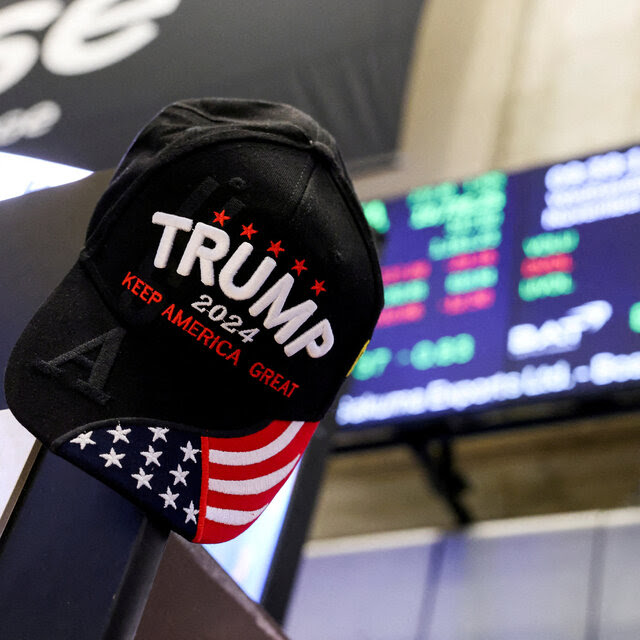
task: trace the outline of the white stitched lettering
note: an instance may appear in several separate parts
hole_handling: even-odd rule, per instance
[[[197,257],[200,261],[201,282],[211,287],[214,283],[214,277],[213,262],[220,260],[228,253],[230,244],[229,235],[224,231],[198,221],[193,231],[177,269],[178,274],[185,276],[190,274]],[[206,238],[215,241],[215,247],[205,247],[203,243]]]
[[[324,319],[285,346],[285,354],[290,357],[305,347],[307,352],[312,358],[318,358],[324,356],[332,347],[334,343],[334,338],[331,326],[328,320]],[[322,343],[318,344],[315,339],[322,336]]]
[[[221,270],[219,276],[219,285],[224,294],[228,297],[235,300],[247,300],[255,296],[263,285],[275,267],[277,262],[269,257],[265,257],[251,277],[243,286],[237,286],[232,282],[239,270],[253,250],[253,246],[249,242],[244,242],[235,251]]]
[[[191,231],[193,222],[191,219],[162,212],[155,212],[152,218],[153,224],[164,226],[163,232],[156,254],[153,265],[157,268],[166,268],[169,256],[178,230],[187,231]]]
[[[284,325],[273,337],[280,344],[286,342],[316,310],[317,306],[312,300],[308,300],[295,306],[283,311],[283,307],[292,288],[295,279],[289,274],[285,274],[249,308],[249,313],[254,317],[258,315],[268,307],[267,315],[263,323],[266,329],[270,329],[282,324]]]
[[[263,326],[268,329],[278,328],[273,337],[278,344],[286,344],[284,351],[288,358],[304,349],[311,358],[321,358],[332,348],[334,341],[331,325],[327,319],[322,320],[293,340],[294,335],[319,307],[311,298],[287,309],[284,308],[295,281],[292,275],[287,273],[281,277],[249,307],[249,313],[254,317],[266,311]],[[152,215],[152,223],[164,227],[154,260],[154,267],[161,269],[166,268],[171,254],[178,231],[192,232],[176,270],[179,275],[186,276],[190,275],[198,258],[200,269],[200,280],[204,285],[211,286],[215,284],[213,263],[226,257],[230,249],[230,235],[223,230],[198,221],[193,228],[193,220],[183,217],[158,211]],[[220,290],[230,299],[238,301],[249,300],[258,294],[275,268],[277,262],[269,256],[265,257],[244,284],[237,285],[233,281],[255,248],[250,242],[243,242],[220,269],[219,278]],[[204,246],[206,240],[213,241],[213,246]]]

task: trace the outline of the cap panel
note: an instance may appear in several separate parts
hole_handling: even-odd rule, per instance
[[[309,150],[315,143],[319,143],[324,153],[331,157],[338,170],[346,176],[346,171],[332,136],[307,115],[291,106],[281,103],[223,98],[186,100],[169,105],[160,111],[150,123],[142,129],[123,157],[115,172],[110,189],[101,197],[87,231],[88,242],[111,208],[135,183],[138,178],[155,166],[173,161],[183,154],[220,141],[234,139],[260,139],[283,143]]]
[[[311,379],[311,372],[325,370],[321,359],[311,358],[304,349],[289,358],[284,350],[290,339],[326,319],[314,300],[313,281],[305,276],[297,283],[289,272],[295,263],[291,257],[305,252],[288,223],[304,191],[314,162],[308,154],[279,145],[239,143],[217,146],[215,152],[201,150],[161,171],[119,215],[101,244],[84,262],[109,306],[124,325],[136,332],[136,341],[157,345],[167,369],[181,371],[189,380],[186,386],[213,397],[235,398],[240,406],[219,408],[227,426],[242,428],[261,418],[319,419],[321,412],[314,388],[322,378]],[[203,410],[200,417],[195,409],[186,421],[210,430],[210,415]],[[188,354],[189,367],[184,368],[182,354]],[[147,414],[163,420],[174,418],[156,414]],[[256,403],[246,404],[245,398],[250,396]],[[202,260],[197,254],[211,256]]]
[[[149,175],[144,188],[119,212],[101,246],[80,262],[25,333],[15,357],[26,367],[16,385],[15,403],[26,424],[36,422],[38,435],[48,443],[89,423],[125,416],[213,433],[251,430],[271,419],[316,421],[324,414],[362,345],[356,336],[372,332],[373,317],[365,318],[354,300],[372,297],[370,267],[350,213],[324,170],[307,153],[278,145],[243,143],[218,145],[215,155],[204,149]],[[204,238],[203,245],[221,247],[220,258],[212,263],[214,285],[204,284],[200,258],[196,258],[188,271],[180,268],[198,224],[205,225],[214,238]],[[106,396],[104,402],[78,388],[77,381],[87,382],[105,345],[103,336],[118,326],[124,329],[108,373],[94,386]],[[187,221],[189,230],[177,229],[162,269],[153,264],[168,226],[152,222],[158,211]],[[318,327],[319,333],[308,338],[309,347],[325,344],[324,330],[331,332],[332,348],[319,357],[312,357],[304,345],[306,334]],[[88,356],[92,366],[78,369],[78,358]],[[54,370],[36,365],[61,359]],[[24,390],[39,400],[24,402]],[[266,264],[264,280],[255,277]],[[86,270],[100,294],[86,280]],[[255,292],[243,288],[256,281]],[[72,358],[78,348],[87,352]],[[54,333],[55,340],[41,340]],[[88,351],[91,340],[99,342]],[[341,256],[339,246],[348,248]]]
[[[8,362],[5,378],[5,388],[7,403],[18,420],[47,445],[73,428],[105,417],[105,402],[114,397],[104,386],[112,381],[111,374],[121,342],[117,344],[106,339],[112,332],[121,328],[77,263],[27,325],[13,349]],[[91,379],[91,374],[104,349],[105,356],[102,360],[101,376],[97,379]]]
[[[374,271],[351,207],[345,202],[325,168],[306,152],[278,145],[245,141],[215,145],[215,153],[203,149],[161,171],[118,218],[104,242],[88,260],[100,288],[116,314],[130,326],[139,328],[143,339],[176,346],[190,351],[190,371],[197,375],[233,375],[234,390],[242,389],[258,400],[266,418],[317,420],[324,413],[374,326],[377,313]],[[226,371],[218,357],[211,369],[206,329],[215,332],[210,341],[226,339],[239,354],[232,373]],[[240,265],[231,280],[238,289],[250,283],[260,269],[271,269],[261,286],[238,295],[224,285],[228,262]],[[195,254],[199,222],[208,237],[202,239],[203,251],[214,250],[209,274]],[[301,346],[308,331],[318,331],[309,337],[309,348],[330,339],[336,343],[318,358]],[[152,222],[158,211],[186,220],[182,229]],[[165,234],[173,234],[159,268],[156,258]],[[163,297],[159,304],[148,304],[153,293],[137,296],[143,286]],[[372,301],[369,315],[353,301],[364,299]],[[245,369],[246,382],[239,381],[238,369]],[[183,325],[190,316],[199,325]],[[171,347],[164,351],[171,362]]]
[[[372,267],[371,258],[352,208],[346,205],[333,177],[322,165],[318,164],[309,180],[305,193],[290,224],[301,245],[308,248],[306,264],[310,271],[315,300],[330,305],[331,318],[336,318],[335,345],[323,358],[323,365],[334,374],[323,379],[322,397],[320,401],[326,408],[332,402],[366,340],[370,338],[379,314],[378,302],[381,297],[377,290],[376,273]]]

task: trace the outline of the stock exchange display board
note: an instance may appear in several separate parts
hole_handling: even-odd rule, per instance
[[[640,378],[640,146],[509,175],[494,171],[461,183],[446,183],[420,188],[397,200],[365,202],[364,209],[370,224],[384,235],[381,258],[386,304],[370,345],[354,369],[348,393],[340,398],[336,420],[344,427],[401,422],[518,403],[528,399],[563,397],[633,384]]]

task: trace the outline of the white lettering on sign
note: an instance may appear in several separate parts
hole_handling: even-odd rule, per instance
[[[588,364],[582,364],[572,368],[566,360],[559,360],[554,363],[535,366],[528,364],[519,371],[498,371],[487,376],[453,381],[442,379],[433,380],[424,386],[393,390],[386,393],[366,392],[358,396],[343,395],[340,399],[336,414],[336,420],[339,425],[359,424],[364,422],[389,420],[395,418],[453,410],[460,411],[472,406],[480,406],[497,402],[517,400],[522,397],[533,397],[570,391],[578,385],[587,384],[602,386],[640,381],[640,350],[627,354],[597,353],[591,357]]]
[[[26,77],[40,58],[44,67],[54,74],[70,76],[92,72],[119,62],[146,46],[158,36],[159,30],[154,20],[172,14],[180,4],[180,0],[75,0],[67,6],[60,0],[23,0],[0,10],[0,94],[14,86]],[[24,32],[38,32],[50,27],[43,38],[41,48],[37,38]]]
[[[0,147],[10,145],[23,138],[35,138],[47,134],[60,118],[61,110],[58,104],[50,100],[43,100],[26,109],[11,109],[0,116]]]
[[[42,43],[42,63],[50,71],[59,75],[74,75],[92,72],[109,66],[126,58],[147,45],[159,35],[159,29],[153,19],[173,14],[181,0],[128,0],[124,2],[117,0],[75,0],[48,31]]]
[[[65,6],[60,0],[26,0],[0,10],[0,94],[16,84],[27,75],[39,58],[39,43],[34,37],[18,32],[33,30],[38,31],[47,27]]]
[[[522,324],[513,326],[508,332],[508,349],[511,356],[515,358],[522,358],[574,350],[579,347],[584,333],[595,333],[601,329],[612,316],[613,310],[609,302],[598,299],[570,309],[563,318],[546,320],[540,327],[532,324]]]
[[[581,224],[587,224],[606,219],[640,213],[640,147],[634,147],[624,152],[613,151],[603,154],[595,155],[585,160],[573,160],[563,164],[557,164],[550,167],[545,174],[545,183],[547,190],[545,197],[546,206],[540,217],[541,225],[546,230],[564,229]]]

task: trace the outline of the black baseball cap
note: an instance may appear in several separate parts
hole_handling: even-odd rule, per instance
[[[191,541],[217,543],[237,536],[259,516],[294,469],[314,431],[371,336],[383,303],[380,271],[371,235],[334,139],[309,116],[285,104],[229,99],[192,99],[168,105],[139,133],[117,168],[90,221],[85,246],[74,266],[28,324],[11,354],[5,378],[6,398],[14,416],[49,448],[112,487]]]

